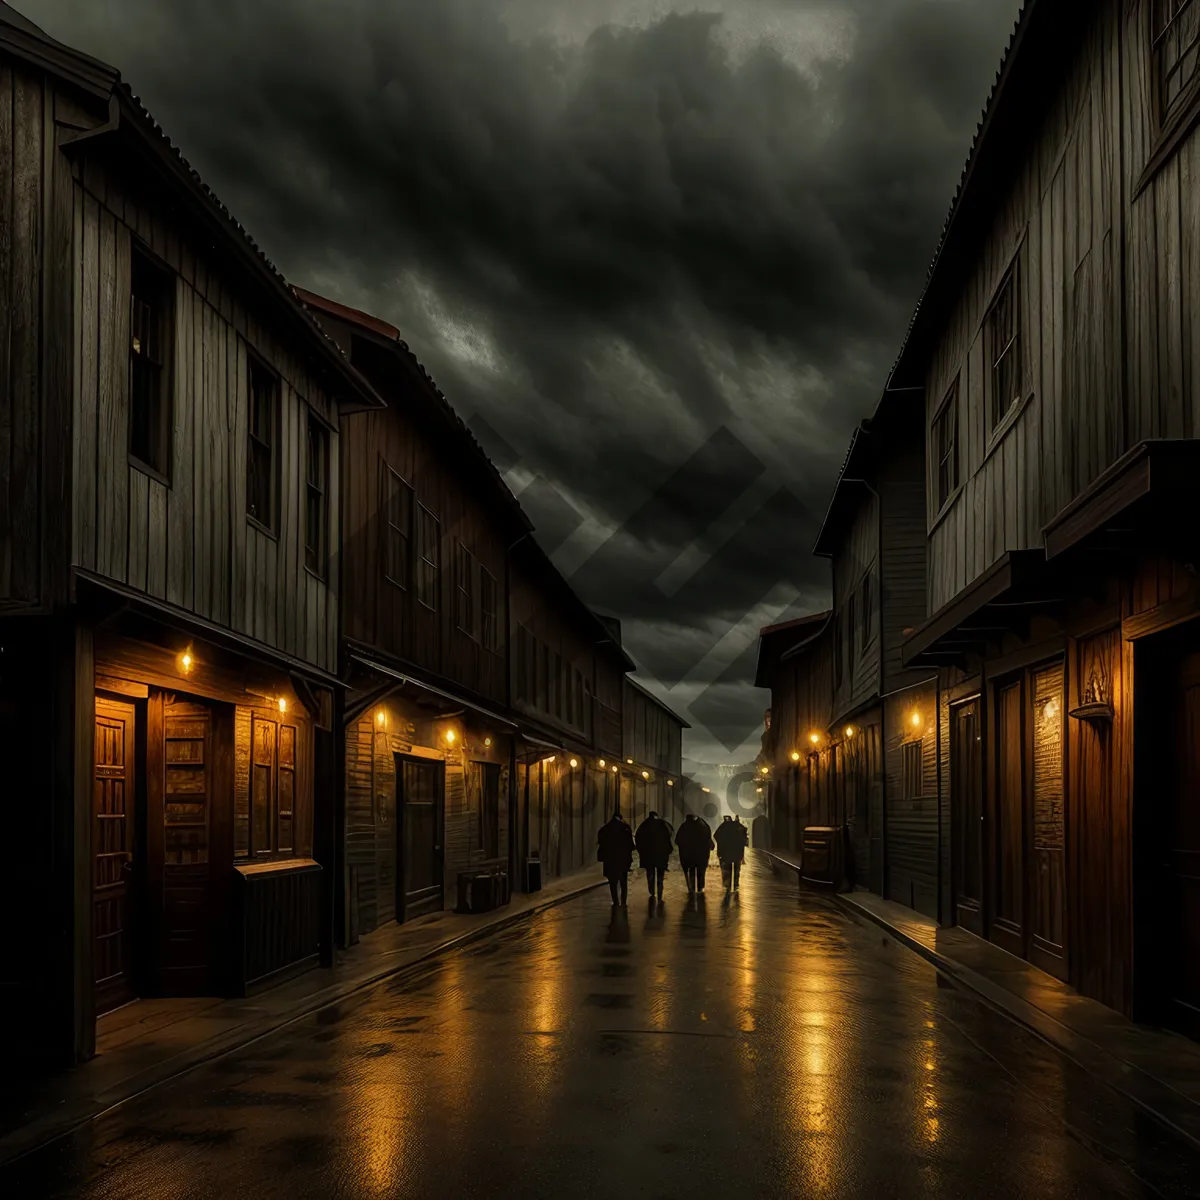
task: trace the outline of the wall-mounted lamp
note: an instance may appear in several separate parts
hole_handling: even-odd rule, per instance
[[[376,712],[376,723],[379,728],[385,728],[387,719],[386,712],[385,710],[381,708]]]
[[[649,779],[649,772],[643,769],[642,773],[642,777],[647,780]]]
[[[634,761],[631,757],[626,760],[628,765],[632,765]]]
[[[457,739],[457,734],[455,730],[451,728],[452,729],[447,729],[444,735],[445,740],[449,745],[453,745]]]
[[[710,794],[710,789],[707,787],[702,787],[702,792],[706,794]]]
[[[611,769],[613,773],[618,773],[618,767],[614,765]]]
[[[856,728],[852,725],[847,725],[844,731],[844,734],[847,739],[852,739],[856,733]]]
[[[672,787],[674,786],[674,782],[671,778],[666,781],[668,787]]]
[[[193,659],[189,651],[184,651],[179,658],[179,665],[182,672],[185,675],[189,673],[193,664]]]
[[[602,769],[606,767],[606,760],[602,757],[598,762],[599,767]]]
[[[287,713],[287,700],[281,696],[278,700],[278,708],[281,713]]]
[[[764,776],[769,775],[769,768],[765,766],[760,768],[760,774]]]
[[[756,793],[761,794],[762,794],[763,790],[761,786],[756,788]]]
[[[914,710],[910,716],[910,724],[915,729],[921,728],[922,724],[922,715],[918,710]]]
[[[491,737],[485,737],[484,742],[484,747],[489,747],[492,745],[492,741]]]
[[[819,745],[821,740],[821,735],[815,731],[809,734],[809,740],[812,745],[815,746]]]
[[[790,757],[792,762],[799,762],[801,757],[800,753],[797,751],[791,751]]]
[[[578,760],[575,758],[570,758],[569,763],[570,767],[573,769],[578,767]]]

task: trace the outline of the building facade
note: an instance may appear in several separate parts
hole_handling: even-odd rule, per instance
[[[304,312],[266,259],[207,190],[111,68],[64,47],[0,4],[1,86],[14,124],[0,146],[5,189],[0,415],[7,503],[0,504],[0,732],[12,773],[17,853],[4,883],[8,911],[38,911],[40,920],[20,923],[0,989],[15,1054],[72,1063],[93,1053],[96,1016],[139,996],[245,994],[331,954],[334,816],[329,804],[337,666],[338,422],[342,405],[376,405],[372,390]]]

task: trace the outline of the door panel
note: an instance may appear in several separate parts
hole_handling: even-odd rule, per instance
[[[990,854],[994,873],[992,884],[994,901],[989,933],[992,940],[1017,955],[1024,956],[1023,911],[1024,823],[1023,776],[1022,684],[1020,680],[998,686],[996,692],[996,772],[993,828],[995,832]]]
[[[1029,880],[1029,957],[1035,965],[1065,980],[1067,975],[1065,919],[1064,756],[1064,669],[1061,662],[1034,673],[1031,680],[1032,710],[1030,714],[1031,748],[1031,868]]]
[[[97,1013],[103,1013],[135,997],[133,962],[132,864],[134,851],[135,739],[135,710],[133,705],[99,698],[95,702],[95,760],[93,798],[93,975]]]
[[[439,910],[443,907],[442,856],[441,846],[444,787],[444,767],[438,762],[398,757],[397,785],[398,833],[400,844],[398,852],[397,913],[401,920],[407,920],[418,913]]]
[[[978,700],[972,700],[951,709],[951,777],[954,850],[954,882],[956,923],[982,936],[984,932],[984,911],[983,850],[984,822],[981,762],[981,738]]]
[[[1165,968],[1165,1015],[1168,1021],[1195,1036],[1200,1036],[1200,653],[1183,656],[1175,666],[1172,709],[1174,713],[1172,803],[1166,817],[1164,920],[1169,930],[1161,959]]]

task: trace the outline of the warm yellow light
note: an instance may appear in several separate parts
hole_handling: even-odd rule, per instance
[[[447,729],[444,736],[447,743],[452,744],[456,741],[457,735],[455,729]]]
[[[1044,706],[1044,716],[1047,721],[1052,721],[1058,716],[1060,709],[1059,701],[1055,698],[1051,698]]]
[[[632,765],[634,761],[632,758],[629,758],[626,760],[628,764]]]
[[[760,794],[764,791],[762,787],[757,787],[756,790],[757,793]]]
[[[911,723],[914,728],[919,728],[923,722],[919,711],[914,710],[911,715],[910,719]]]
[[[675,782],[671,779],[666,780],[668,788],[669,787],[673,787],[674,783]]]
[[[798,762],[801,757],[800,753],[797,751],[792,751],[790,757],[793,762]]]
[[[543,761],[547,763],[553,763],[557,757],[555,755],[551,755],[544,759]]]
[[[763,766],[760,770],[760,774],[766,776],[769,772],[769,767]]]
[[[809,737],[810,743],[815,746],[819,744],[820,740],[820,733],[812,732]]]
[[[702,792],[707,794],[710,793],[710,789],[707,787],[702,787]]]
[[[601,769],[605,768],[607,764],[605,759],[601,758],[598,765]]]
[[[569,764],[571,768],[576,768],[578,765],[578,760],[574,758],[569,759]]]
[[[617,773],[618,772],[618,768],[614,765],[611,769],[613,773]]]
[[[643,778],[649,780],[649,772],[643,769],[642,774]]]
[[[376,715],[376,722],[379,727],[382,728],[386,725],[386,713],[383,709],[379,709]]]
[[[484,740],[485,747],[490,747],[492,743],[492,739],[490,737],[486,737]]]
[[[281,713],[286,713],[287,709],[287,703],[286,698],[280,697],[278,701],[278,708]]]
[[[190,653],[184,652],[180,657],[180,665],[182,670],[185,674],[189,672],[193,664],[193,660]]]
[[[844,729],[845,737],[848,739],[854,738],[856,732],[855,726],[849,725]]]

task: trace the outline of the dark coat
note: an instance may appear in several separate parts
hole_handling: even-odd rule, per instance
[[[715,836],[718,858],[723,863],[744,862],[744,851],[747,844],[747,827],[731,820],[721,822],[717,829]]]
[[[666,869],[670,857],[673,852],[671,826],[660,817],[647,817],[640,825],[635,836],[636,847],[642,868]]]
[[[698,817],[685,819],[677,832],[675,841],[679,851],[680,863],[683,868],[689,868],[707,866],[714,843],[708,824]]]
[[[629,825],[622,819],[615,817],[598,830],[598,860],[603,864],[605,877],[617,878],[628,873],[632,867],[634,847],[633,833]]]

